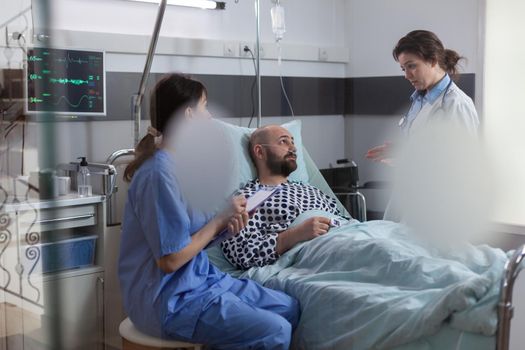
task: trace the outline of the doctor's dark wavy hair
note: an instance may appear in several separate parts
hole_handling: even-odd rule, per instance
[[[165,137],[165,132],[167,127],[174,118],[181,118],[184,110],[189,107],[195,107],[203,95],[207,96],[207,91],[204,85],[200,82],[186,75],[174,73],[164,77],[156,84],[150,97],[150,117],[151,125],[160,133]],[[129,182],[135,173],[146,160],[153,156],[157,148],[154,135],[147,133],[137,145],[135,149],[135,158],[126,168],[124,174],[124,180]]]
[[[416,30],[409,33],[399,40],[393,51],[393,56],[396,61],[398,61],[398,57],[403,53],[410,53],[418,56],[427,62],[437,62],[441,68],[445,70],[450,75],[452,79],[456,80],[459,72],[458,66],[458,62],[465,58],[460,56],[455,50],[446,49],[440,39],[432,32],[424,30]]]

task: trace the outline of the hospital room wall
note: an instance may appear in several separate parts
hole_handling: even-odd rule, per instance
[[[474,81],[475,101],[479,111],[481,104],[481,90],[482,62],[480,32],[482,25],[483,1],[473,0],[458,1],[452,0],[436,1],[404,0],[395,1],[383,0],[347,0],[346,45],[349,49],[350,57],[347,67],[347,78],[361,78],[366,85],[382,87],[386,83],[391,84],[393,94],[398,90],[407,90],[407,94],[404,98],[408,102],[410,92],[409,85],[402,76],[399,65],[392,57],[392,50],[396,42],[409,31],[416,29],[426,29],[435,32],[442,40],[445,46],[454,49],[468,59],[463,62],[462,73],[467,73]],[[368,149],[387,141],[393,141],[400,136],[397,125],[400,118],[406,111],[405,107],[398,107],[387,114],[382,107],[376,111],[372,108],[353,110],[345,116],[346,156],[355,160],[359,165],[361,183],[368,181],[389,181],[391,176],[391,169],[386,166],[368,161],[364,157]],[[369,207],[375,210],[383,210],[387,202],[388,195],[387,191],[370,190],[366,193],[369,203]],[[367,96],[372,101],[369,105],[392,104],[401,106],[402,102],[394,101],[392,96],[383,89],[378,89],[379,94]],[[392,83],[393,76],[399,78]]]
[[[525,187],[523,183],[525,176],[525,163],[522,158],[525,153],[525,140],[523,136],[525,129],[525,112],[523,104],[525,71],[524,65],[525,59],[525,47],[522,42],[525,35],[525,24],[521,15],[525,12],[525,3],[519,0],[501,1],[487,0],[486,44],[484,105],[485,117],[484,135],[487,140],[497,171],[495,175],[498,185],[497,193],[498,206],[494,215],[496,221],[510,225],[525,227]]]
[[[147,46],[147,40],[142,35],[151,35],[157,7],[151,4],[129,2],[121,0],[57,0],[52,3],[53,7],[52,29],[57,33],[55,39],[66,44],[60,46],[97,49],[92,42],[97,34],[103,33],[106,38],[101,44],[107,45],[107,70],[111,72],[131,72],[140,75],[146,55],[123,52],[120,36],[137,35],[137,53]],[[213,40],[220,42],[231,40],[255,42],[255,22],[253,1],[228,1],[226,11],[210,11],[168,6],[160,36],[182,38]],[[128,104],[119,112],[119,116],[108,116],[109,120],[62,122],[56,124],[58,138],[57,161],[68,162],[83,154],[93,161],[103,162],[113,150],[132,147],[132,126],[130,109]],[[323,46],[344,47],[344,0],[331,0],[320,2],[315,0],[283,1],[287,8],[287,31],[283,44],[309,48]],[[342,111],[340,115],[301,115],[305,144],[320,167],[327,167],[337,159],[344,157],[344,117]],[[233,76],[254,75],[251,59],[242,58],[165,55],[157,55],[154,60],[152,72],[182,71],[193,74],[217,74]],[[345,78],[345,63],[312,61],[284,61],[281,70],[284,76],[304,77]],[[33,171],[36,164],[38,132],[37,124],[30,123],[26,129],[25,172]],[[270,45],[273,41],[270,20],[270,1],[262,1],[261,6],[261,26],[262,42]],[[263,59],[261,71],[263,76],[276,76],[279,70],[275,60]],[[244,115],[225,119],[233,124],[246,126],[248,122]],[[271,118],[265,117],[262,123],[290,121],[288,116],[276,116]],[[20,138],[19,132],[12,134],[12,147],[16,148]],[[332,137],[323,138],[320,129],[327,131]],[[143,121],[143,134],[148,121]],[[39,24],[37,18],[35,24],[38,29]]]

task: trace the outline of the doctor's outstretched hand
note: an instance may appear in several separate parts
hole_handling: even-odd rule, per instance
[[[393,146],[390,142],[386,142],[382,145],[378,146],[372,148],[368,150],[365,157],[368,159],[386,164],[390,166],[394,166],[393,150]]]
[[[243,195],[239,195],[232,198],[228,208],[223,211],[220,215],[224,220],[224,225],[228,230],[231,237],[237,234],[248,224],[249,216],[248,212],[246,210],[247,200]]]

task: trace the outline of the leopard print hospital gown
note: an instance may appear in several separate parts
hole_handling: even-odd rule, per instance
[[[327,195],[311,185],[292,182],[281,183],[282,189],[264,202],[255,212],[249,220],[248,225],[237,235],[221,243],[222,250],[225,256],[232,264],[241,269],[247,269],[254,266],[263,266],[274,263],[279,257],[276,251],[277,237],[280,232],[287,230],[296,217],[307,210],[322,210],[336,215],[340,215],[335,199]],[[257,180],[253,180],[238,192],[246,197],[253,195],[262,185]]]

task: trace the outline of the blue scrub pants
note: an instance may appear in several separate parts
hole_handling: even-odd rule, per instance
[[[192,339],[188,339],[176,334],[172,335],[177,339],[204,344],[214,349],[248,349],[281,350],[289,349],[292,333],[298,322],[300,311],[298,301],[282,292],[266,288],[250,280],[235,280],[234,284],[229,291],[220,295],[201,312]]]

